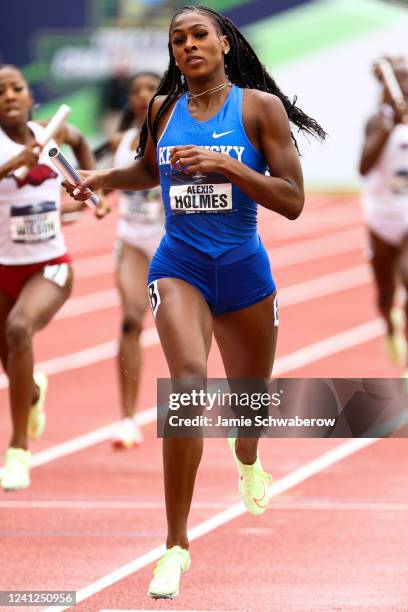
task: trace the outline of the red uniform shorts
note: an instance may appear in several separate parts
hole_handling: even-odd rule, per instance
[[[39,271],[43,270],[44,277],[62,286],[66,283],[62,281],[66,273],[65,266],[73,261],[71,257],[67,252],[65,254],[55,259],[33,264],[15,265],[6,265],[0,264],[0,291],[12,299],[17,300],[21,290],[26,281]]]

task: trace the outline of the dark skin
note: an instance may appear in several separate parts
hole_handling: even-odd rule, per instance
[[[219,346],[227,377],[268,378],[272,371],[278,329],[272,325],[274,294],[250,307],[236,312],[214,316],[200,292],[184,281],[165,277],[158,281],[161,303],[156,315],[156,325],[172,378],[182,380],[190,377],[200,379],[207,377],[207,361],[213,333]],[[171,167],[181,164],[187,173],[220,171],[247,195],[269,209],[293,220],[302,212],[304,198],[302,174],[298,156],[291,138],[287,115],[279,99],[272,95],[255,90],[244,90],[243,109],[244,127],[251,142],[265,157],[272,176],[262,175],[227,155],[204,150],[195,146],[176,146],[171,153]],[[228,38],[220,33],[211,18],[199,12],[186,12],[178,16],[171,26],[170,37],[173,55],[187,82],[191,94],[198,94],[227,82],[224,64],[224,56],[230,45]],[[197,470],[202,455],[202,439],[163,439],[165,491],[168,527],[167,548],[177,544],[188,549],[187,522]],[[114,187],[139,189],[153,186],[159,183],[159,173],[156,160],[156,149],[149,134],[144,156],[127,169],[107,171],[89,176],[77,193],[79,200],[87,196],[86,188]],[[191,115],[202,122],[215,115],[225,102],[230,91],[227,87],[210,95],[206,94],[189,101]],[[256,458],[258,439],[238,439],[236,447],[237,455],[242,462],[252,464]],[[162,132],[173,109],[168,109],[159,127],[158,138]],[[164,99],[157,98],[153,106],[153,118]]]
[[[366,127],[365,138],[359,167],[360,173],[364,176],[374,168],[379,161],[386,145],[395,127],[408,122],[408,60],[403,57],[389,58],[389,59],[403,96],[403,100],[394,100],[386,87],[377,63],[373,67],[374,74],[382,86],[382,103],[392,107],[393,116],[386,116],[380,111],[370,118]],[[391,315],[398,277],[406,289],[408,289],[408,237],[398,246],[388,244],[373,232],[369,230],[369,235],[373,256],[370,261],[373,269],[377,292],[377,302],[378,308],[386,324],[388,335],[392,334],[394,330]],[[408,303],[404,308],[408,317]]]
[[[33,369],[34,363],[32,341],[34,333],[46,326],[69,296],[72,286],[72,270],[70,266],[67,281],[63,287],[58,286],[43,277],[41,271],[33,275],[25,284],[16,301],[0,291],[0,356],[3,367],[9,378],[9,392],[13,426],[13,430],[10,447],[27,449],[27,424],[30,405],[37,401],[39,391],[33,380]],[[22,165],[33,166],[39,161],[40,148],[27,124],[32,103],[32,98],[26,81],[17,69],[8,66],[0,69],[0,126],[10,139],[26,147],[0,167],[0,181]],[[92,153],[82,135],[75,127],[67,125],[62,127],[56,138],[57,142],[71,145],[79,163],[84,167],[94,168]]]
[[[394,117],[384,117],[383,113],[379,112],[369,119],[366,128],[365,140],[362,152],[359,169],[361,174],[364,176],[376,165],[395,126],[407,122],[408,98],[408,61],[404,58],[396,58],[390,61],[392,66],[405,101],[398,101],[393,99],[385,86],[377,64],[373,67],[374,74],[380,83],[383,89],[382,94],[382,104],[387,104],[392,108]]]
[[[123,315],[118,360],[119,379],[122,411],[123,416],[130,417],[134,416],[136,398],[139,385],[142,355],[140,339],[144,318],[149,305],[147,293],[145,289],[147,281],[150,260],[146,252],[129,244],[122,244],[115,275],[115,279],[120,295]],[[141,74],[131,81],[129,90],[128,103],[134,115],[136,125],[140,127],[144,120],[149,103],[159,85],[159,79],[151,75]],[[131,149],[136,150],[138,143],[138,135],[131,144]],[[118,145],[124,134],[120,134]]]

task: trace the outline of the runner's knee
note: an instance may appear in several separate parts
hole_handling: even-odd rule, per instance
[[[31,342],[32,334],[33,332],[32,327],[29,322],[22,314],[9,317],[6,326],[6,337],[9,350],[20,350],[27,344]]]
[[[122,331],[123,335],[135,334],[140,335],[143,325],[143,319],[144,313],[142,309],[135,308],[131,312],[127,312],[123,318],[122,323]]]
[[[187,387],[192,384],[199,383],[206,379],[207,374],[206,370],[206,366],[199,361],[191,358],[186,358],[180,363],[176,369],[176,372],[174,377],[178,379],[182,385]]]

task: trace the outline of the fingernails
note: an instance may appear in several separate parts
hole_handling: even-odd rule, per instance
[[[77,188],[73,190],[73,194],[74,196],[79,194],[80,193],[80,189],[78,188]]]

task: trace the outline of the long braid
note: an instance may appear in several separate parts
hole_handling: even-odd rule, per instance
[[[157,131],[160,121],[164,114],[178,96],[188,90],[187,85],[184,81],[180,70],[176,65],[174,57],[171,48],[171,43],[168,44],[170,61],[169,66],[159,86],[155,95],[150,102],[147,113],[147,119],[144,123],[141,130],[139,145],[137,152],[138,157],[144,156],[143,155],[146,144],[148,135],[148,130],[147,123],[154,142],[157,143]],[[161,95],[166,95],[166,98],[158,111],[153,122],[151,122],[151,108],[156,97]]]
[[[243,35],[228,18],[205,6],[185,6],[173,16],[170,26],[179,15],[188,11],[192,11],[205,14],[211,17],[221,34],[227,36],[230,44],[230,53],[225,56],[225,67],[229,80],[240,87],[260,90],[276,95],[281,101],[286,111],[288,118],[299,130],[324,139],[327,134],[316,120],[305,114],[296,104],[297,96],[292,102],[279,88],[274,80],[267,72],[249,43]],[[168,69],[155,95],[165,95],[166,97],[152,124],[151,121],[151,109],[154,99],[150,103],[148,111],[148,119],[150,132],[154,143],[157,144],[157,130],[161,119],[166,111],[179,95],[187,91],[187,86],[182,77],[182,73],[176,65],[172,51],[171,42],[168,43],[170,61]],[[147,142],[148,131],[146,122],[142,129],[138,151],[138,156],[142,156]],[[296,140],[292,133],[292,138],[298,151]]]

